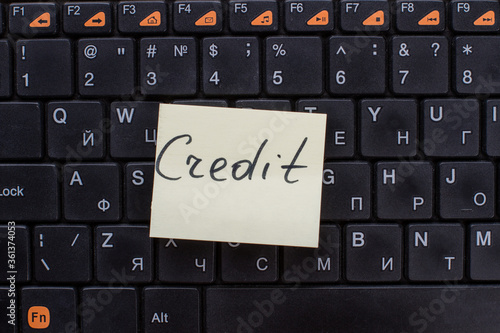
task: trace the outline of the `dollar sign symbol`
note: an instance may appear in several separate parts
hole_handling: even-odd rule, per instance
[[[215,58],[218,54],[218,46],[213,43],[212,43],[209,48],[210,49],[209,54],[212,58]]]

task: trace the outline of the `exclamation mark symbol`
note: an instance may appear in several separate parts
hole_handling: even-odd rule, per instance
[[[40,247],[43,247],[43,234],[41,234],[39,235],[40,243]]]
[[[27,59],[25,57],[25,45],[23,45],[21,46],[22,56],[22,60],[23,60]]]

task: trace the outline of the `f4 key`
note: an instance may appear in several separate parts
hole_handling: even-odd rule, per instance
[[[500,7],[499,2],[494,0],[470,0],[466,1],[458,0],[452,0],[450,3],[450,9],[452,20],[452,29],[459,32],[475,32],[498,31],[499,27],[497,20]]]

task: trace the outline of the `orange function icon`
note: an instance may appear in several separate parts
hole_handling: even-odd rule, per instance
[[[312,26],[320,26],[327,25],[329,21],[329,14],[327,10],[322,10],[307,21],[307,25]]]
[[[368,17],[363,21],[363,25],[366,26],[380,26],[384,24],[384,11],[380,10],[378,11],[377,11]]]
[[[50,323],[50,312],[48,308],[44,306],[33,306],[29,308],[27,318],[29,327],[36,329],[44,329],[48,327]]]
[[[217,22],[217,15],[215,11],[209,11],[209,12],[205,14],[196,21],[195,24],[197,26],[215,26]]]
[[[435,11],[432,11],[423,17],[418,23],[418,25],[423,26],[432,26],[439,25],[440,21],[440,14],[438,10],[433,10]]]
[[[267,10],[256,17],[251,23],[252,26],[268,26],[272,25],[273,21],[273,15],[272,11],[268,10]]]
[[[87,27],[101,27],[105,26],[106,21],[105,14],[104,12],[99,12],[93,16],[84,23],[84,26]]]
[[[155,11],[142,20],[139,25],[144,27],[151,26],[159,26],[161,23],[161,15],[160,11]]]
[[[33,28],[38,28],[49,27],[50,25],[51,20],[50,19],[50,13],[46,12],[39,16],[30,23],[29,26]]]
[[[479,18],[474,21],[474,25],[477,26],[491,26],[495,24],[495,12],[490,10],[491,11],[488,11],[479,17]]]

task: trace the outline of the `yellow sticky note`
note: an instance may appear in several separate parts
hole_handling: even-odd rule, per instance
[[[312,247],[318,247],[326,115],[292,112],[223,108],[162,104],[159,111],[150,236],[164,238]]]

